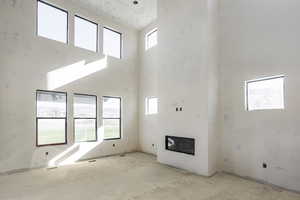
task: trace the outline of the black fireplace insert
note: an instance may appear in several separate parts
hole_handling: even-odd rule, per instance
[[[176,152],[183,153],[191,155],[195,155],[195,139],[191,138],[178,137],[172,136],[166,136],[165,141],[166,148],[167,150]]]

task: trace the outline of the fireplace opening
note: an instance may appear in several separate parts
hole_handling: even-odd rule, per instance
[[[165,141],[166,146],[166,150],[182,153],[188,154],[191,155],[195,155],[195,139],[191,138],[178,137],[172,136],[166,136]]]

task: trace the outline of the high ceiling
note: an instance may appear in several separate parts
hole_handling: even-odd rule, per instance
[[[81,6],[87,9],[94,11],[100,15],[104,15],[108,17],[114,21],[137,29],[141,29],[145,27],[155,20],[157,15],[157,0],[137,0],[139,3],[136,5],[132,4],[134,0],[72,0],[79,2]]]

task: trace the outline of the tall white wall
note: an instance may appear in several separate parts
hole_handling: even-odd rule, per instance
[[[74,145],[72,111],[72,93],[78,93],[93,94],[98,96],[98,119],[99,129],[101,125],[101,95],[123,96],[123,109],[122,140],[110,141],[105,141],[101,143],[89,143],[72,150],[68,155],[76,154],[82,159],[136,150],[138,145],[138,62],[137,58],[138,52],[138,34],[135,30],[115,24],[88,11],[75,4],[71,3],[66,0],[53,0],[49,1],[69,11],[70,20],[70,44],[64,44],[36,36],[36,0],[1,0],[0,13],[0,117],[0,172],[16,169],[45,166],[53,158]],[[123,58],[120,60],[109,57],[107,67],[102,70],[63,86],[55,89],[55,90],[68,92],[69,115],[68,120],[68,145],[45,147],[36,148],[35,109],[35,90],[40,89],[47,90],[47,73],[84,60],[87,64],[104,59],[102,53],[93,53],[73,46],[73,17],[75,13],[106,26],[109,26],[123,33]],[[49,152],[49,156],[45,157],[45,152]],[[65,74],[66,79],[70,74]],[[111,146],[116,143],[116,147]]]
[[[300,149],[300,137],[299,108],[300,96],[299,90],[300,82],[299,76],[300,72],[300,44],[300,21],[300,1],[296,0],[226,0],[220,2],[220,42],[221,85],[223,133],[222,140],[222,164],[225,171],[258,179],[290,189],[300,191],[300,159],[299,155]],[[244,81],[267,76],[284,74],[286,78],[285,83],[285,110],[255,111],[251,112],[245,111],[244,92]],[[266,170],[261,167],[264,162],[269,166]]]
[[[193,0],[188,2],[179,0],[160,0],[158,3],[158,14],[159,44],[157,49],[158,53],[158,64],[159,70],[158,74],[159,108],[160,106],[158,123],[159,131],[158,156],[158,161],[204,175],[210,176],[216,171],[216,166],[217,147],[212,139],[218,134],[216,129],[212,127],[217,122],[215,116],[218,98],[217,75],[217,60],[218,52],[215,46],[216,44],[217,33],[215,30],[217,16],[211,16],[217,14],[217,2],[211,3],[205,0]],[[165,150],[165,135],[195,138],[196,142],[195,156],[191,156],[179,153],[171,152]],[[183,112],[176,112],[175,108],[179,106],[183,108]]]
[[[140,70],[139,99],[140,104],[139,109],[139,137],[140,149],[144,152],[150,153],[156,155],[157,151],[158,137],[159,133],[158,122],[158,114],[150,115],[145,115],[145,102],[146,98],[153,97],[158,97],[158,76],[157,49],[159,45],[159,41],[157,46],[146,50],[145,45],[145,35],[157,27],[157,23],[154,22],[140,32],[139,48],[140,47],[139,53],[140,65]]]

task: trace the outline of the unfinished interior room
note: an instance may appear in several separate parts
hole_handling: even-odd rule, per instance
[[[300,200],[300,91],[300,0],[0,0],[0,200]]]

